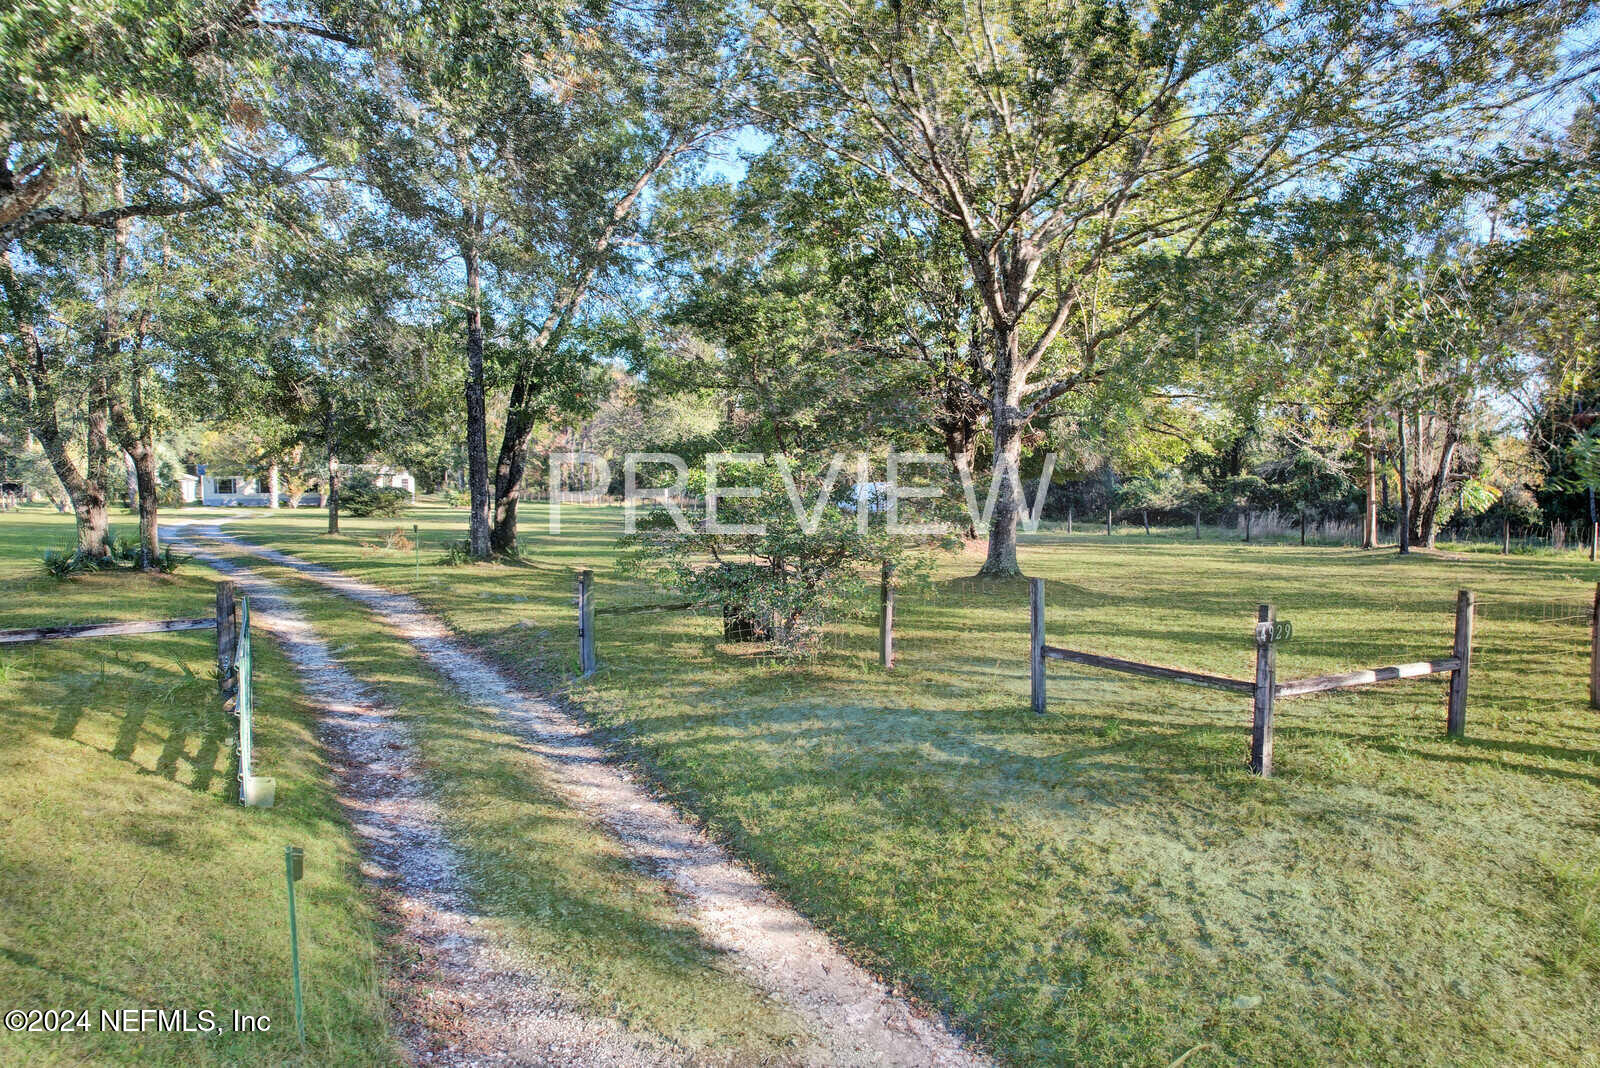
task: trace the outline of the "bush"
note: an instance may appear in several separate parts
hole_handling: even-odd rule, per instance
[[[433,562],[438,566],[461,566],[473,562],[470,550],[470,542],[466,538],[448,544],[443,554]]]
[[[835,480],[829,501],[817,508],[813,525],[794,514],[786,488],[775,468],[744,472],[748,480],[759,479],[763,491],[759,497],[724,499],[720,517],[723,524],[763,524],[763,533],[712,533],[703,518],[680,530],[665,513],[657,511],[640,519],[638,532],[624,537],[624,570],[698,602],[722,602],[754,625],[775,652],[793,656],[815,651],[826,622],[866,614],[877,604],[867,593],[877,585],[881,564],[894,565],[899,582],[917,581],[929,570],[928,548],[954,549],[959,543],[953,534],[914,538],[889,534],[876,516],[862,532],[853,509],[853,488],[847,479]],[[797,492],[807,504],[817,501],[824,480],[816,469],[794,471]],[[730,468],[730,485],[740,472]]]
[[[106,557],[95,557],[73,550],[48,549],[42,555],[42,565],[47,574],[59,579],[100,571],[139,570],[143,556],[141,542],[113,536],[108,538]],[[153,562],[156,569],[165,574],[175,573],[191,557],[177,553],[169,545],[163,547]]]
[[[355,475],[338,487],[338,506],[340,513],[359,518],[395,518],[403,515],[410,502],[410,496],[404,489],[380,488],[370,476]]]

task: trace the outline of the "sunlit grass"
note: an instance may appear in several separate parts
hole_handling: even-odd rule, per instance
[[[526,507],[522,563],[435,568],[436,547],[461,536],[462,514],[427,507],[400,523],[349,521],[342,536],[321,535],[321,516],[279,516],[240,523],[239,532],[422,597],[509,667],[570,687],[598,725],[641,761],[672,796],[768,873],[776,885],[884,974],[955,1015],[1010,1060],[1165,1063],[1198,1046],[1190,1061],[1580,1062],[1593,1056],[1600,978],[1594,917],[1600,771],[1600,714],[1587,709],[1587,610],[1599,572],[1578,554],[1419,554],[1408,559],[1344,548],[1050,530],[1024,540],[1023,567],[1046,578],[1051,643],[1246,678],[1256,603],[1269,600],[1297,629],[1279,657],[1281,679],[1444,654],[1449,649],[1456,589],[1475,589],[1482,604],[1465,742],[1445,740],[1442,678],[1282,703],[1272,782],[1246,773],[1247,699],[1052,664],[1048,715],[1028,713],[1026,584],[970,582],[977,558],[948,561],[930,590],[900,597],[897,670],[876,668],[871,620],[839,627],[818,658],[795,665],[745,656],[721,644],[718,618],[677,613],[599,619],[600,673],[576,685],[572,571],[595,567],[600,604],[659,596],[613,579],[616,509],[567,507],[562,537],[544,534],[542,508]],[[416,521],[425,539],[420,572],[411,554],[381,549],[384,530]]]
[[[230,752],[231,726],[219,709],[213,635],[203,632],[65,641],[0,649],[0,989],[5,1008],[90,1010],[88,1032],[62,1035],[0,1032],[0,1063],[236,1064],[245,1063],[390,1064],[398,1057],[384,1021],[376,961],[374,917],[361,893],[349,829],[333,800],[305,706],[272,642],[257,638],[256,741],[259,770],[277,779],[277,807],[267,811],[238,807]],[[38,567],[39,550],[70,538],[70,521],[31,509],[0,517],[0,626],[209,615],[215,576],[192,564],[176,576],[101,574],[57,582]],[[251,1035],[113,1034],[100,1029],[100,1011],[150,1008],[270,1015],[271,1032]],[[299,897],[308,1045],[302,1050],[294,1027],[282,848],[292,842],[307,851]]]

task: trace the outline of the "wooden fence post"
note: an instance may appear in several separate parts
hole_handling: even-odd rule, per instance
[[[1591,621],[1590,708],[1600,709],[1600,583],[1597,582]]]
[[[234,583],[222,580],[216,587],[215,616],[219,694],[225,713],[232,714],[236,709],[238,679],[234,662],[237,649],[238,633],[236,595]]]
[[[1453,738],[1460,738],[1464,736],[1471,649],[1475,610],[1475,596],[1471,591],[1463,590],[1458,593],[1453,654],[1461,666],[1451,672],[1447,713],[1447,735]]]
[[[885,562],[882,566],[880,596],[880,632],[879,637],[881,666],[886,669],[892,668],[894,663],[893,630],[894,614],[894,590],[893,581],[894,569],[892,564]]]
[[[1044,644],[1044,579],[1034,578],[1030,581],[1030,606],[1031,644],[1030,665],[1032,708],[1035,713],[1043,714],[1046,708],[1045,669],[1043,652]]]
[[[583,569],[578,573],[576,594],[577,598],[579,640],[580,676],[586,676],[593,673],[597,667],[594,644],[594,610],[592,586],[592,569]]]
[[[1270,777],[1272,773],[1272,725],[1276,684],[1275,645],[1272,639],[1271,626],[1275,621],[1275,607],[1269,604],[1261,604],[1258,610],[1258,624],[1268,624],[1264,627],[1258,625],[1256,634],[1257,654],[1250,761],[1251,771],[1263,777]]]
[[[1595,562],[1597,558],[1597,541],[1600,541],[1600,523],[1592,524],[1589,546],[1589,562]]]

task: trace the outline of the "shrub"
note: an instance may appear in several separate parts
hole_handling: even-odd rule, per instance
[[[394,518],[403,515],[410,502],[410,495],[404,490],[379,487],[372,477],[365,475],[355,475],[338,487],[338,506],[341,513],[360,518],[376,517],[381,518]]]
[[[470,540],[462,539],[448,544],[443,554],[433,562],[438,566],[461,566],[472,562],[472,557],[470,551]]]
[[[411,551],[415,546],[402,527],[396,527],[389,531],[385,538],[385,549],[400,551]]]
[[[721,523],[764,525],[763,533],[711,533],[703,518],[680,530],[664,512],[654,512],[640,519],[637,533],[623,537],[625,570],[698,602],[721,602],[757,625],[774,651],[792,656],[814,651],[827,621],[866,614],[877,602],[866,594],[877,583],[879,566],[890,563],[902,581],[914,581],[928,572],[928,548],[952,549],[960,543],[953,536],[912,538],[888,534],[880,517],[873,517],[864,532],[853,509],[853,486],[846,480],[835,480],[829,501],[816,508],[814,525],[796,515],[779,472],[772,467],[746,472],[748,481],[762,479],[762,493],[756,497],[724,499],[719,510]],[[816,501],[825,480],[815,471],[794,471],[796,490],[808,504]],[[730,485],[740,472],[729,468]]]
[[[138,570],[143,561],[142,545],[136,540],[112,536],[107,539],[107,556],[94,557],[75,550],[47,549],[42,556],[42,565],[47,574],[59,579],[100,571]],[[153,562],[156,569],[165,574],[173,574],[192,557],[174,552],[171,545],[163,546]]]

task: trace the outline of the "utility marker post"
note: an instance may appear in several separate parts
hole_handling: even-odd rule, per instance
[[[1263,604],[1258,607],[1258,625],[1256,629],[1257,662],[1254,695],[1253,721],[1250,756],[1250,770],[1263,777],[1272,777],[1272,725],[1276,684],[1276,655],[1273,631],[1276,618],[1274,605]]]
[[[294,846],[286,846],[284,851],[286,882],[288,897],[288,910],[291,944],[291,958],[294,1002],[298,1035],[303,1046],[305,1040],[304,1012],[299,958],[295,890],[295,882],[303,877],[303,848]]]
[[[1447,733],[1449,737],[1460,738],[1464,737],[1469,672],[1475,610],[1475,596],[1471,591],[1463,590],[1458,593],[1456,615],[1453,655],[1459,662],[1459,667],[1451,672],[1447,711]]]
[[[1030,666],[1032,710],[1039,715],[1046,711],[1046,688],[1044,654],[1044,580],[1040,578],[1029,579],[1030,589],[1030,633],[1031,643]]]

